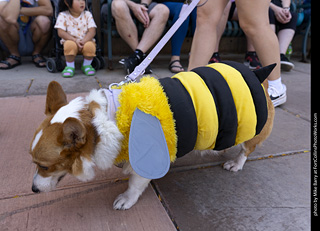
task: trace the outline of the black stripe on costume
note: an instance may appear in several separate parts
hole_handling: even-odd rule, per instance
[[[234,145],[237,133],[238,120],[237,119],[237,113],[235,105],[231,91],[226,81],[220,73],[214,69],[209,67],[201,67],[191,70],[196,73],[203,79],[211,93],[214,99],[216,105],[219,125],[219,129],[214,150],[222,150],[230,147]],[[212,129],[217,129],[216,127]]]
[[[198,128],[197,123],[197,119],[195,111],[192,100],[188,92],[182,84],[177,78],[164,78],[159,80],[167,96],[169,104],[175,120],[176,131],[177,139],[178,139],[177,146],[177,157],[181,157],[194,149],[196,143],[197,137]]]
[[[265,93],[263,88],[257,76],[248,68],[242,64],[236,62],[230,61],[224,61],[221,63],[224,63],[234,68],[240,72],[248,86],[252,95],[257,117],[256,134],[256,135],[260,133],[264,126],[267,120],[268,114],[267,103]]]

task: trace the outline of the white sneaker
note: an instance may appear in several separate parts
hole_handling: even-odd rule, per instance
[[[280,105],[285,103],[287,99],[286,92],[286,87],[283,83],[282,85],[282,89],[280,91],[274,87],[273,86],[269,86],[268,91],[270,97],[272,102],[273,102],[275,108],[276,107]]]

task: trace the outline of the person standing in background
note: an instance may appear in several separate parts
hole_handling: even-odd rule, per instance
[[[282,83],[280,73],[280,65],[279,46],[277,38],[269,23],[268,11],[270,4],[270,0],[236,0],[240,25],[246,36],[251,38],[256,51],[263,66],[276,63],[277,65],[268,78],[268,92],[275,107],[285,103],[287,98],[286,93],[286,86]],[[201,0],[197,8],[197,21],[195,33],[192,44],[191,51],[190,60],[188,69],[190,70],[197,67],[202,66],[207,64],[213,53],[216,46],[217,38],[217,27],[226,5],[229,0]]]

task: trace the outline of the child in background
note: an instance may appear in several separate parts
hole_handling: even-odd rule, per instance
[[[95,56],[96,50],[96,46],[94,37],[96,33],[96,25],[93,18],[92,14],[88,11],[85,10],[86,4],[85,0],[60,0],[59,5],[59,14],[56,22],[55,27],[58,31],[58,34],[62,41],[60,41],[64,48],[64,53],[66,61],[66,66],[62,73],[62,77],[70,77],[74,76],[75,68],[75,63],[74,61],[77,54],[79,53],[83,54],[84,58],[83,64],[81,69],[85,75],[90,76],[95,75],[95,69],[91,65],[92,61]]]

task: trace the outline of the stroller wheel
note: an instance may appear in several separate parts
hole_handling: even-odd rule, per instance
[[[53,73],[57,72],[56,63],[54,59],[52,58],[48,58],[46,62],[46,67],[49,72]]]
[[[92,64],[92,66],[96,71],[99,70],[101,65],[100,66],[100,62],[99,58],[95,57],[94,57],[91,66]]]

